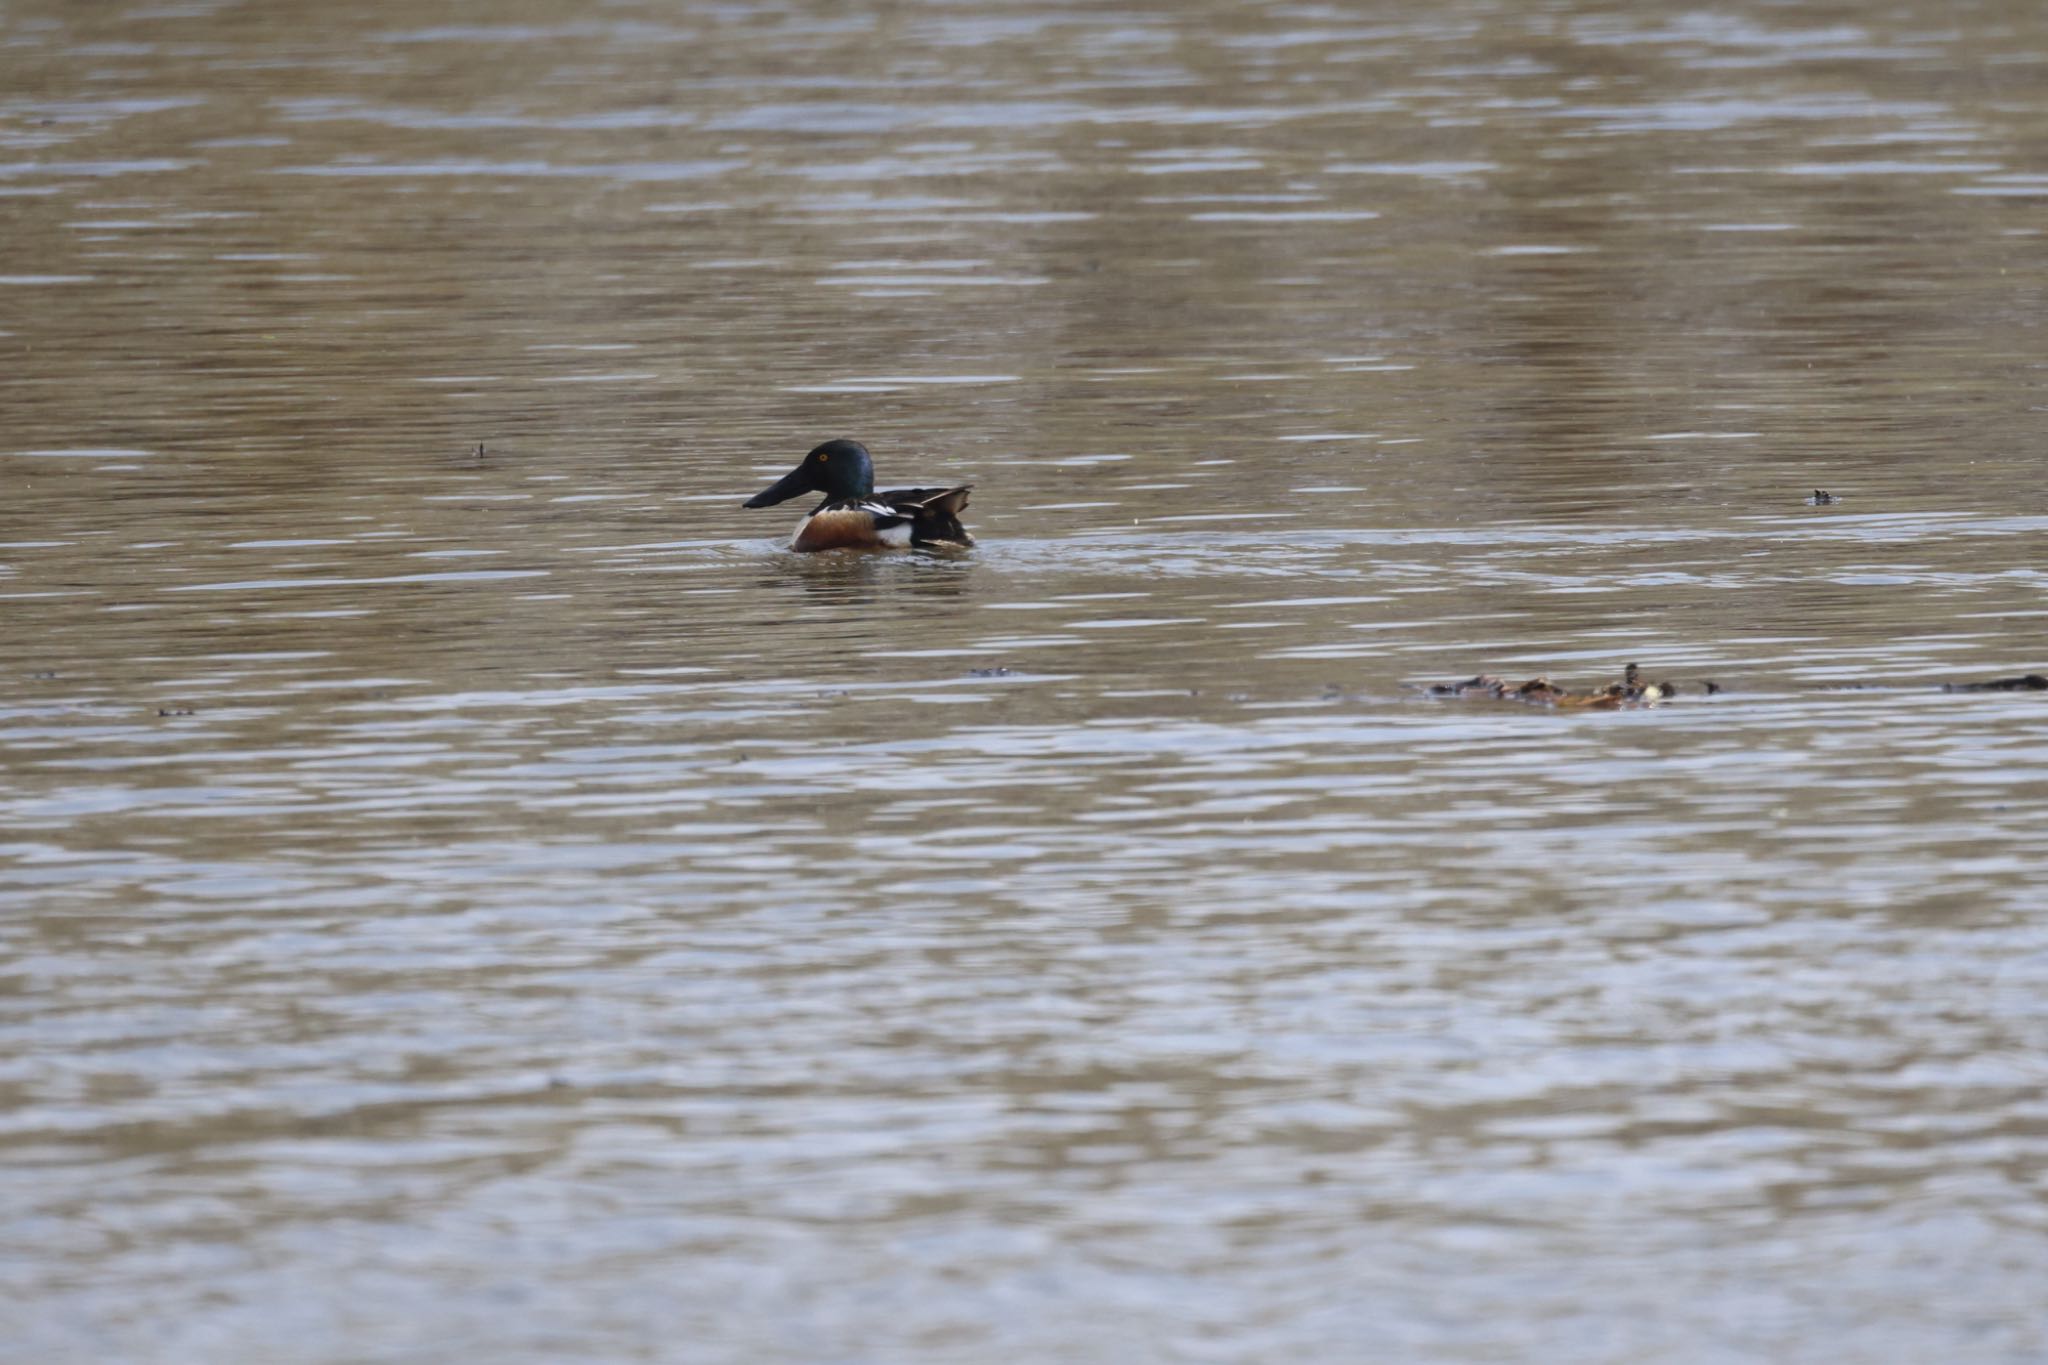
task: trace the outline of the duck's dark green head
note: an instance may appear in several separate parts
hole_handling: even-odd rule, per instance
[[[838,438],[815,447],[795,469],[774,484],[746,501],[744,507],[757,508],[775,505],[809,492],[820,492],[833,499],[867,498],[874,490],[870,453],[859,442]]]

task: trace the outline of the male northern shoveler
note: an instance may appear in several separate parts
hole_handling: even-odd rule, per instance
[[[742,504],[750,509],[775,505],[808,492],[822,492],[826,499],[800,524],[791,542],[791,549],[804,552],[840,548],[874,549],[929,545],[970,546],[974,542],[957,517],[967,505],[970,486],[904,489],[874,492],[871,457],[865,447],[856,441],[840,439],[819,444],[786,476]]]

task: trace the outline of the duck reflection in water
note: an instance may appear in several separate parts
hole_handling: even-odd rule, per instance
[[[805,555],[791,556],[777,553],[763,558],[762,585],[797,586],[806,598],[806,615],[813,605],[828,609],[834,619],[855,615],[871,622],[867,609],[886,605],[895,610],[915,600],[930,601],[963,597],[974,575],[972,558],[948,555],[891,556],[864,554]]]

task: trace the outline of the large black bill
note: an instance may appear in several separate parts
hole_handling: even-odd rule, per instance
[[[755,508],[773,506],[813,490],[817,486],[810,480],[808,466],[799,466],[772,485],[744,502],[742,507]]]

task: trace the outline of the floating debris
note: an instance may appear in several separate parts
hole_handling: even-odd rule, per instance
[[[2038,691],[2048,691],[2048,677],[2040,674],[2028,674],[2021,676],[1979,682],[1943,684],[1943,692]]]
[[[977,678],[1002,678],[1015,676],[1015,671],[1005,666],[974,668],[966,669],[966,676]]]
[[[1814,489],[1811,497],[1806,500],[1808,505],[1819,506],[1832,505],[1842,500],[1836,496],[1824,490]]]
[[[1646,681],[1638,664],[1628,664],[1621,681],[1588,691],[1573,691],[1542,676],[1517,684],[1495,675],[1481,674],[1460,682],[1430,685],[1420,689],[1428,696],[1440,699],[1511,701],[1563,708],[1620,709],[1655,705],[1686,693],[1711,697],[1723,692],[1720,684],[1705,680],[1683,684]],[[1971,693],[2048,691],[2048,675],[2033,673],[1980,681],[1943,683],[1940,690],[1946,693]],[[1914,684],[1856,680],[1829,680],[1815,685],[1825,691],[1857,691],[1908,688]]]
[[[1551,682],[1546,675],[1516,685],[1494,675],[1481,674],[1459,683],[1431,685],[1424,690],[1433,698],[1512,701],[1528,704],[1565,708],[1616,709],[1644,707],[1677,697],[1681,689],[1675,682],[1647,682],[1638,664],[1627,664],[1622,681],[1592,691],[1576,692]],[[1701,695],[1715,695],[1722,689],[1712,681],[1694,684]]]

